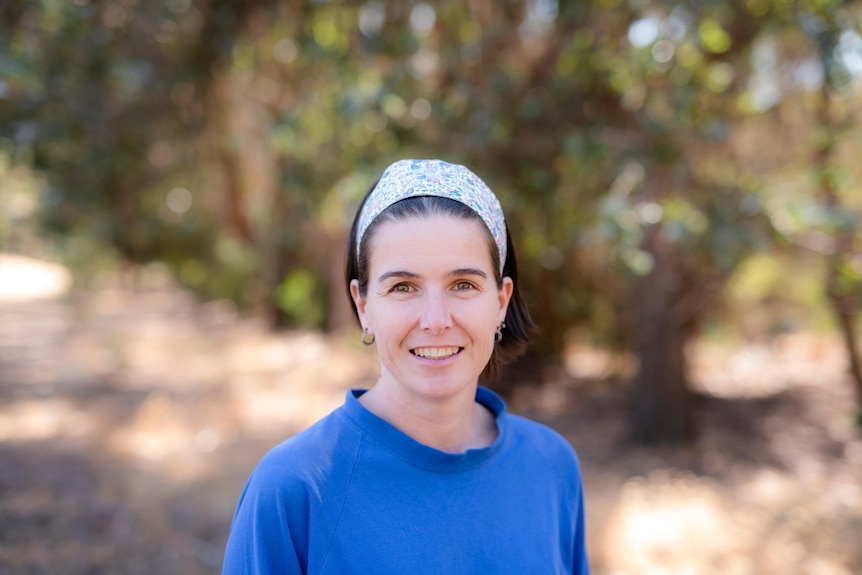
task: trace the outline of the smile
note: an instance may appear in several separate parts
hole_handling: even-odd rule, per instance
[[[460,352],[464,348],[458,347],[425,347],[423,348],[416,348],[411,350],[411,353],[417,356],[428,359],[444,359],[452,356]]]

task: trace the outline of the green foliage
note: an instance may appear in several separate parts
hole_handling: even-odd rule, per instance
[[[19,2],[0,37],[0,134],[13,156],[46,177],[40,204],[45,234],[90,238],[134,262],[166,261],[179,279],[205,297],[228,297],[244,306],[275,305],[292,325],[324,325],[333,299],[344,295],[327,261],[341,253],[351,213],[383,167],[400,156],[436,156],[468,164],[495,189],[505,207],[521,261],[524,287],[542,330],[539,353],[557,353],[573,327],[588,325],[598,341],[627,345],[633,282],[654,270],[656,258],[644,238],[658,228],[688,284],[718,290],[751,251],[762,251],[808,227],[828,236],[850,225],[846,209],[823,209],[812,185],[801,184],[817,147],[840,136],[827,130],[812,141],[805,96],[816,88],[818,69],[840,90],[857,80],[853,66],[860,17],[858,7],[842,1],[791,3],[766,0],[696,5],[669,1],[518,2],[482,7],[461,1],[431,3],[230,1],[146,2]],[[758,122],[774,116],[784,118],[783,136],[753,147],[745,140],[771,134],[772,127]],[[834,166],[823,177],[848,188],[854,166]],[[852,265],[844,275],[849,289],[859,284]],[[786,202],[789,179],[798,198]],[[795,71],[782,81],[780,70]]]
[[[295,325],[303,327],[315,327],[320,325],[325,315],[324,303],[319,296],[320,290],[317,277],[311,270],[301,269],[293,272],[285,278],[275,294],[277,306],[289,316]]]

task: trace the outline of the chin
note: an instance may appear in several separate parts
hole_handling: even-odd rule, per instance
[[[444,399],[460,393],[467,389],[475,389],[478,381],[478,376],[471,378],[428,378],[413,386],[416,391],[433,398],[440,399]]]

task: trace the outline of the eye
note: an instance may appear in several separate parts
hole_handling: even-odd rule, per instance
[[[404,283],[400,283],[393,286],[390,291],[396,293],[407,293],[411,292],[413,288],[408,284]]]
[[[475,289],[475,285],[467,280],[462,280],[455,283],[454,289],[457,291],[463,291],[468,290]]]

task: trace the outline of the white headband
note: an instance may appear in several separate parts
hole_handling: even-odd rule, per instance
[[[421,196],[432,196],[452,199],[469,207],[481,218],[491,233],[498,248],[500,258],[499,265],[501,274],[507,257],[505,219],[500,203],[492,191],[478,176],[462,165],[452,164],[439,160],[422,160],[404,159],[391,164],[385,171],[367,199],[359,216],[356,235],[357,256],[358,256],[362,239],[371,223],[388,207],[403,199]]]

